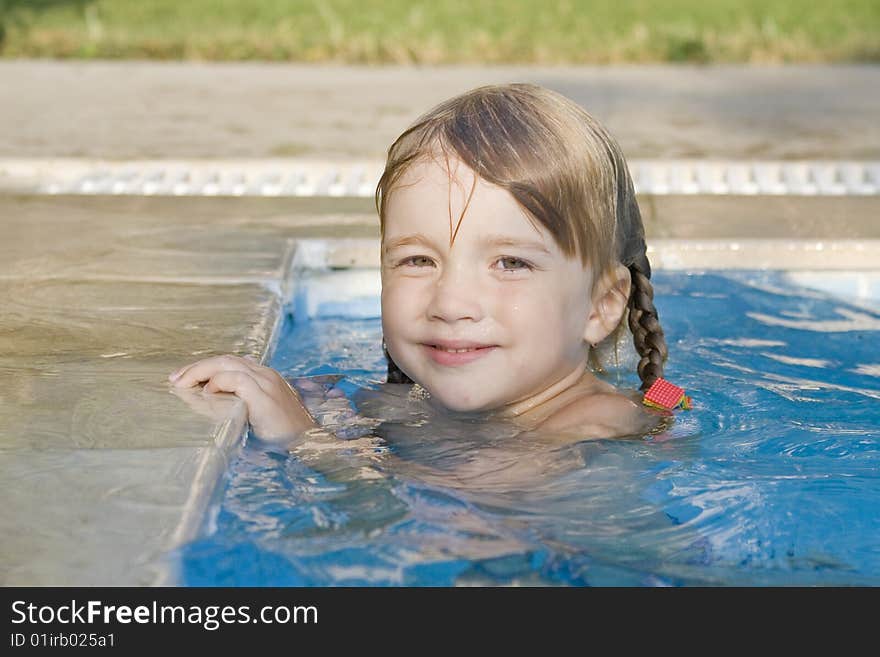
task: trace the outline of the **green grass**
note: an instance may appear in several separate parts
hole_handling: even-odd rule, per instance
[[[184,59],[193,60],[271,60],[368,64],[391,63],[455,64],[466,63],[575,64],[685,61],[723,63],[843,62],[880,62],[880,0],[602,0],[587,1],[451,0],[0,0],[0,55],[7,57]]]

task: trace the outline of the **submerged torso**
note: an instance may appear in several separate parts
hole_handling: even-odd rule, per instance
[[[638,392],[627,395],[593,377],[579,382],[549,403],[516,416],[487,413],[475,414],[454,414],[436,406],[426,391],[414,384],[387,384],[357,390],[350,402],[328,379],[322,386],[311,380],[311,392],[303,390],[305,401],[325,427],[294,443],[294,451],[302,457],[321,460],[324,455],[344,451],[356,460],[384,470],[415,477],[428,483],[461,489],[498,491],[538,485],[550,474],[558,475],[585,466],[579,452],[564,449],[580,441],[604,438],[638,438],[657,431],[661,418],[642,410],[636,403]],[[586,426],[582,432],[575,426],[553,428],[553,419],[562,413],[581,404],[603,407],[610,400],[616,408],[624,408],[627,412],[610,425],[593,422],[592,429],[600,425],[606,430],[598,433]]]

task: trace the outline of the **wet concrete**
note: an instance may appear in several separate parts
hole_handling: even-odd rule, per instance
[[[163,199],[0,196],[0,221],[5,232],[0,251],[0,441],[0,585],[146,585],[176,582],[171,550],[200,531],[213,489],[239,445],[244,426],[243,410],[236,398],[188,399],[172,393],[166,377],[173,369],[199,358],[226,352],[262,358],[270,344],[279,319],[295,236],[375,235],[375,220],[338,200],[301,199],[297,206],[258,199]]]

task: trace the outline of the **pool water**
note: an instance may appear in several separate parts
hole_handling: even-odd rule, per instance
[[[329,431],[290,451],[249,438],[223,484],[209,534],[181,549],[182,584],[198,586],[441,586],[464,585],[687,586],[879,585],[880,579],[880,316],[868,302],[802,286],[783,272],[660,272],[655,275],[655,299],[669,344],[668,379],[685,388],[695,401],[694,410],[678,412],[675,423],[662,434],[631,440],[593,440],[564,444],[534,444],[494,424],[432,417],[398,385],[385,394],[380,322],[377,317],[326,317],[288,322],[270,364],[293,380]],[[350,404],[374,418],[370,392],[381,404],[396,398],[401,402],[383,423],[351,417]],[[631,364],[603,375],[617,385],[635,388],[639,384]]]

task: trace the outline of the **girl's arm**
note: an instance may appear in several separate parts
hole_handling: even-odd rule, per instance
[[[232,393],[241,398],[247,407],[248,419],[254,433],[263,440],[276,441],[287,441],[318,425],[308,412],[297,393],[277,371],[263,366],[250,359],[229,355],[224,355],[201,360],[186,366],[170,375],[169,379],[177,389],[189,388],[204,382],[204,391],[209,393],[220,392]]]

